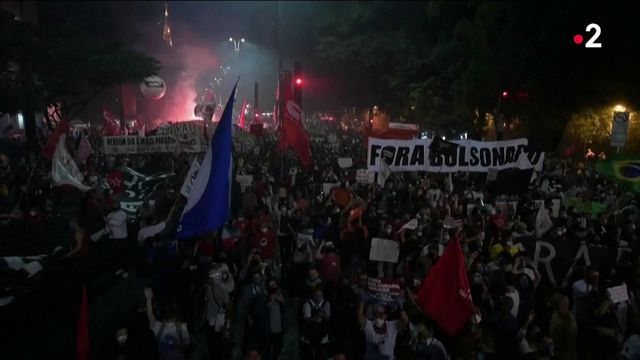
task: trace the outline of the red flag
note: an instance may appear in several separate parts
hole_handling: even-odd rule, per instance
[[[56,149],[57,145],[59,139],[62,134],[69,134],[69,123],[67,119],[63,118],[58,124],[51,135],[50,135],[46,144],[42,151],[42,156],[49,160],[51,160]]]
[[[124,179],[124,175],[122,171],[117,169],[113,170],[106,175],[106,179],[108,184],[110,188],[113,192],[113,194],[118,194],[124,192],[125,188]]]
[[[245,115],[247,103],[246,104],[246,99],[243,99],[243,102],[239,118],[239,127],[243,129],[245,129]]]
[[[112,113],[104,107],[103,108],[104,129],[106,136],[111,136],[120,135],[120,127],[117,122],[117,121]]]
[[[89,312],[88,305],[87,290],[86,286],[83,286],[83,291],[81,304],[79,316],[77,325],[76,346],[76,360],[90,360],[90,348],[89,329],[88,322]]]
[[[309,165],[311,161],[310,144],[310,139],[303,126],[301,120],[302,111],[293,99],[293,95],[290,86],[285,86],[285,92],[283,95],[284,104],[282,124],[280,126],[280,132],[278,144],[278,150],[284,150],[290,147],[293,149],[303,166],[305,167]]]
[[[464,257],[458,239],[453,239],[444,251],[442,256],[430,272],[422,284],[418,294],[418,302],[425,313],[435,320],[446,333],[452,336],[462,329],[474,313],[474,308],[470,291]]]

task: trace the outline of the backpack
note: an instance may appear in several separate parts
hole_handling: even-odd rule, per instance
[[[163,322],[159,331],[157,337],[159,359],[166,360],[185,360],[184,343],[182,338],[181,325],[176,323],[176,328],[177,338],[171,334],[164,335],[166,325]]]
[[[323,340],[328,334],[328,327],[324,319],[321,323],[309,322],[305,322],[303,331],[305,340],[312,344],[317,345],[321,344]],[[319,314],[327,303],[324,299],[318,306],[314,301],[307,300],[306,304],[309,304],[311,311],[311,318]]]

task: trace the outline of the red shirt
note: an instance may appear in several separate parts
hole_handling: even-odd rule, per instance
[[[256,248],[261,250],[261,258],[266,260],[270,260],[275,258],[276,254],[276,250],[277,236],[272,230],[269,230],[265,233],[259,231],[253,236],[252,247]]]
[[[325,253],[320,261],[319,268],[322,281],[334,284],[338,282],[341,266],[340,257],[335,253]]]
[[[125,189],[124,178],[124,173],[120,170],[113,170],[107,174],[106,178],[109,185],[114,194],[122,193]]]

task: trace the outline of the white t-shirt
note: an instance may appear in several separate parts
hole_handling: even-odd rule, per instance
[[[127,215],[122,209],[118,209],[108,214],[106,218],[106,224],[110,239],[124,239],[128,237],[127,228]]]
[[[387,329],[384,334],[379,334],[374,331],[374,322],[368,319],[364,329],[366,344],[366,352],[365,359],[388,359],[390,360],[394,358],[394,352],[398,330],[397,327],[397,321],[386,321]]]
[[[166,226],[166,222],[163,221],[157,224],[147,226],[140,229],[138,235],[138,242],[140,246],[147,238],[153,237],[164,230]]]

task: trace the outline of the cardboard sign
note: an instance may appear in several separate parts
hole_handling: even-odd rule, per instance
[[[607,289],[607,293],[610,299],[613,303],[616,303],[625,302],[629,300],[628,295],[627,285],[625,284],[621,284],[623,285],[612,287]]]
[[[400,252],[399,247],[399,243],[392,240],[385,239],[379,238],[373,238],[371,244],[370,255],[370,260],[375,261],[388,262],[397,264]]]
[[[323,183],[323,188],[322,186],[323,192],[326,196],[327,195],[331,193],[331,189],[336,186],[338,186],[341,184],[339,183]]]
[[[353,162],[352,158],[338,158],[338,164],[340,168],[350,168],[353,166]]]
[[[366,184],[373,184],[375,180],[375,172],[368,172],[367,169],[358,169],[356,173],[356,181],[357,183]]]
[[[236,181],[240,184],[242,192],[243,191],[245,191],[253,182],[253,175],[237,175],[236,177]]]

